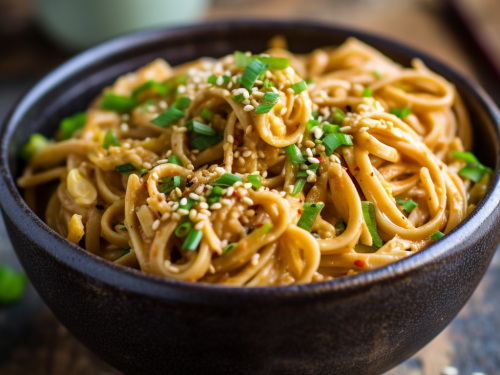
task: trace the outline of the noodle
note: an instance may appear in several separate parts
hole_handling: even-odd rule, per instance
[[[402,67],[372,48],[352,38],[337,48],[317,49],[307,55],[294,55],[282,48],[287,42],[277,37],[267,54],[253,55],[237,52],[217,60],[202,59],[174,68],[160,59],[120,78],[97,98],[85,115],[85,122],[66,135],[58,133],[55,142],[33,156],[17,184],[25,190],[31,206],[35,208],[35,187],[60,180],[48,203],[44,218],[50,227],[75,243],[84,243],[87,250],[117,263],[171,279],[234,286],[266,286],[317,282],[374,269],[404,258],[436,241],[457,226],[482,199],[491,180],[490,169],[480,164],[471,153],[472,131],[466,108],[452,84],[431,71],[417,58],[410,69]]]

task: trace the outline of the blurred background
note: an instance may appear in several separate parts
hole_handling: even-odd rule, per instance
[[[0,0],[0,121],[11,106],[25,91],[48,72],[81,50],[118,35],[152,27],[165,27],[228,18],[307,19],[329,24],[341,25],[369,31],[398,41],[421,50],[441,60],[483,86],[496,102],[500,102],[500,0],[204,0]],[[32,287],[28,284],[24,297],[14,305],[0,305],[0,375],[120,374],[97,358],[84,347],[64,328],[44,305]],[[385,375],[500,375],[500,258],[497,253],[488,272],[468,304],[449,326],[432,342],[412,358]],[[0,267],[7,265],[18,271],[22,271],[14,253],[0,217]]]

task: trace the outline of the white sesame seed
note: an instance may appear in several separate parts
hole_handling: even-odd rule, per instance
[[[125,123],[122,123],[120,126],[120,130],[123,132],[125,132],[129,131],[129,125]]]
[[[221,195],[225,195],[227,193],[227,189],[222,189],[221,191]]]
[[[151,169],[152,167],[152,165],[148,162],[144,162],[143,165],[144,168],[147,169]]]
[[[233,195],[234,191],[235,190],[233,186],[231,186],[227,189],[226,196],[228,196],[229,197]]]
[[[251,91],[253,92],[258,90],[258,88],[256,87],[252,87]]]
[[[262,173],[262,177],[265,178],[267,177],[268,173],[269,172],[265,171]]]
[[[186,199],[185,197],[180,200],[180,205],[181,205],[183,206],[187,204],[187,197]]]
[[[238,181],[234,183],[233,186],[235,188],[237,188],[243,185],[243,182],[242,181]]]
[[[172,210],[175,211],[178,209],[179,205],[179,204],[178,202],[174,202],[174,204],[172,206]]]
[[[155,220],[153,224],[152,225],[152,229],[156,231],[159,227],[160,226],[160,222],[159,220]]]
[[[247,112],[255,110],[253,109],[255,108],[251,105],[247,105],[242,109]]]
[[[310,176],[316,176],[315,172],[314,172],[310,170],[306,170],[306,173]]]
[[[359,130],[359,132],[365,132],[370,129],[369,128],[369,127],[361,127]]]
[[[246,183],[243,185],[245,189],[249,189],[252,188],[253,184],[252,186],[252,183],[248,182],[250,183]]]
[[[262,159],[265,158],[265,153],[261,150],[259,150],[258,153],[258,157]]]
[[[219,176],[224,174],[226,173],[225,169],[224,169],[221,167],[216,167],[215,170]]]
[[[193,154],[198,154],[200,151],[197,149],[192,149],[191,152]]]
[[[171,272],[172,273],[178,273],[179,271],[179,269],[178,268],[174,266],[169,266],[171,267],[167,267],[167,270]]]
[[[176,186],[175,191],[176,195],[179,197],[183,196],[182,195],[182,194],[181,190],[177,187]]]
[[[223,76],[218,76],[220,77],[217,77],[216,81],[216,85],[221,86],[224,82]]]
[[[253,206],[254,204],[253,200],[248,197],[243,197],[242,199],[243,203],[244,203],[250,206]]]
[[[252,151],[250,150],[246,150],[248,151],[244,151],[242,154],[243,157],[249,157],[252,153]]]
[[[191,209],[189,212],[189,217],[191,221],[195,221],[197,217],[198,213],[196,209]]]
[[[124,142],[123,147],[127,149],[131,147],[130,143],[125,143]]]
[[[204,226],[205,226],[205,222],[202,220],[200,220],[194,227],[194,229],[199,230],[203,230]]]
[[[345,127],[341,127],[340,130],[342,132],[346,132],[351,131],[351,126],[343,126]]]
[[[248,135],[249,134],[253,131],[253,127],[250,125],[246,128],[245,133]]]
[[[207,220],[209,217],[210,216],[205,213],[207,212],[211,212],[205,209],[203,209],[199,211],[197,218],[198,221],[205,220]]]
[[[308,157],[307,160],[312,164],[318,164],[320,163],[318,159],[313,157]]]
[[[168,158],[172,155],[172,150],[171,150],[167,151],[167,152],[165,157]]]
[[[164,101],[160,101],[158,104],[160,108],[165,109],[167,108],[167,103]]]
[[[200,193],[201,195],[204,190],[205,185],[204,184],[200,184],[195,190],[195,193],[199,195]]]
[[[162,215],[161,220],[161,221],[165,221],[169,219],[171,215],[171,213],[170,212],[166,212]]]
[[[179,209],[176,211],[179,215],[184,216],[189,214],[189,211],[185,209],[179,208],[181,209]]]
[[[306,153],[309,157],[313,157],[313,156],[312,152],[310,148],[306,148]]]
[[[209,207],[207,203],[205,202],[200,202],[199,205],[200,208],[203,209],[208,209]]]
[[[250,100],[246,99],[242,101],[242,104],[245,105],[249,105],[250,104]]]
[[[215,274],[216,272],[216,271],[213,265],[211,263],[209,267],[209,271],[211,274]]]
[[[234,137],[232,135],[228,135],[227,138],[227,142],[230,143],[234,143]]]
[[[157,173],[155,171],[152,175],[154,179],[158,179],[159,178]]]
[[[192,192],[192,193],[189,194],[189,197],[194,200],[199,200],[200,196],[197,194]]]
[[[186,168],[189,170],[194,170],[194,168],[193,164],[188,164]]]
[[[321,138],[323,134],[323,130],[321,128],[317,128],[314,132],[314,135],[316,139],[320,139]]]
[[[152,105],[151,105],[147,107],[147,110],[150,112],[156,112],[157,110],[156,106]]]
[[[228,240],[225,239],[221,241],[221,247],[224,247],[228,245]]]
[[[186,86],[180,85],[177,88],[177,92],[180,94],[182,94],[186,92]]]
[[[180,220],[180,216],[181,217],[177,212],[173,212],[175,213],[172,213],[172,219],[176,220]]]
[[[212,210],[217,210],[222,208],[222,204],[218,202],[214,203],[210,206],[211,211]]]
[[[240,92],[246,100],[247,98],[248,100],[249,95],[250,95],[248,91],[247,90],[243,88],[244,89],[239,89],[244,91],[240,91]]]

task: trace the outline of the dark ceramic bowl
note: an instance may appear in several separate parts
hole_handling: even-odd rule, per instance
[[[321,46],[339,44],[349,36],[354,36],[370,44],[401,64],[408,65],[412,57],[420,57],[429,67],[455,84],[462,95],[473,119],[477,153],[487,165],[498,166],[500,119],[498,111],[484,92],[447,67],[419,52],[389,41],[357,31],[309,23],[236,21],[216,23],[134,34],[110,41],[77,56],[44,78],[16,106],[1,129],[0,168],[1,205],[9,234],[19,257],[31,280],[51,310],[74,335],[107,362],[128,374],[379,374],[408,358],[432,339],[453,319],[471,295],[486,269],[500,239],[500,191],[498,169],[485,197],[472,214],[451,233],[426,249],[406,259],[374,271],[310,285],[249,289],[230,288],[179,282],[148,275],[107,262],[70,243],[50,229],[26,205],[13,179],[22,172],[17,153],[32,131],[52,135],[61,118],[84,109],[103,87],[110,84],[120,75],[133,70],[158,57],[162,57],[174,65],[203,56],[219,57],[237,50],[264,51],[268,39],[277,34],[285,34],[293,52],[306,52]]]

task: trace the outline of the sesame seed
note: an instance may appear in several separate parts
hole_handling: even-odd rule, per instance
[[[160,108],[165,109],[167,108],[167,103],[164,101],[160,101],[158,104]]]
[[[222,204],[218,202],[214,203],[210,206],[211,211],[212,210],[222,209],[220,208],[222,208]]]
[[[267,177],[268,173],[269,172],[265,171],[262,173],[262,177],[265,178]]]
[[[182,85],[179,85],[177,88],[177,92],[181,94],[185,93],[186,91],[186,87]]]
[[[123,147],[127,149],[131,147],[130,143],[125,143],[124,142]]]
[[[313,171],[309,170],[306,170],[306,173],[310,176],[316,176],[316,175]]]
[[[180,205],[185,206],[187,203],[187,198],[184,197],[184,199],[183,197],[180,201]]]
[[[150,112],[156,112],[157,110],[156,106],[151,105],[147,107],[147,110]]]
[[[159,220],[155,220],[153,224],[152,225],[152,229],[156,231],[159,228],[160,222]]]
[[[123,132],[125,132],[129,131],[129,125],[125,123],[122,123],[120,126],[120,130]]]
[[[305,143],[304,141],[305,146],[310,148],[315,146],[315,143],[309,140],[308,139]]]
[[[179,209],[176,211],[179,215],[184,216],[189,214],[189,211],[185,209],[179,208],[181,209]]]
[[[211,263],[209,267],[209,271],[211,274],[215,274],[215,272],[216,272],[214,267]]]
[[[312,152],[310,148],[306,148],[306,153],[309,157],[313,157],[313,156]]]
[[[252,153],[252,151],[248,150],[246,152],[245,150],[242,154],[243,157],[249,157]]]
[[[175,213],[172,213],[172,219],[176,220],[180,220],[180,216],[181,217],[177,212],[173,212]]]
[[[314,135],[316,139],[320,139],[321,138],[323,134],[323,130],[321,128],[317,128],[314,132]]]
[[[192,193],[189,194],[189,197],[194,200],[199,200],[200,196],[197,194],[192,192]]]
[[[250,100],[246,99],[242,101],[242,104],[245,105],[249,105],[250,104]]]
[[[246,128],[245,133],[248,135],[249,134],[253,131],[253,127],[250,125]]]
[[[172,210],[175,211],[178,209],[179,205],[179,204],[178,202],[174,202],[174,204],[172,206]]]
[[[195,193],[199,195],[200,194],[203,192],[205,186],[204,184],[200,184],[195,190]]]
[[[253,206],[254,204],[253,200],[248,197],[243,197],[242,199],[243,203],[244,203],[250,206]]]
[[[159,178],[157,173],[155,172],[152,174],[153,178],[158,179]]]
[[[252,183],[246,183],[242,186],[246,189],[248,189],[252,188],[253,184],[252,186]]]
[[[193,164],[188,164],[186,168],[189,170],[194,170],[194,168]]]
[[[227,189],[226,196],[228,196],[229,197],[233,195],[235,188],[232,186],[231,186]]]
[[[167,151],[167,152],[165,157],[168,158],[172,155],[172,150],[171,150]]]
[[[365,132],[370,129],[369,128],[369,127],[361,127],[359,130],[359,132]]]
[[[351,126],[343,126],[345,127],[341,127],[340,130],[342,132],[346,132],[351,131]]]
[[[208,209],[209,207],[207,203],[205,202],[200,202],[199,205],[200,208],[203,209]]]
[[[258,157],[262,159],[265,158],[265,153],[261,150],[259,150],[258,153]]]
[[[182,194],[181,190],[177,187],[176,186],[175,191],[176,195],[179,197],[183,196],[182,195]]]
[[[200,151],[197,149],[192,149],[191,152],[193,154],[198,154]]]
[[[313,157],[308,157],[307,160],[312,164],[318,164],[320,163],[318,159]]]
[[[195,221],[197,217],[198,213],[196,209],[191,209],[189,212],[189,217],[191,221]]]
[[[199,230],[203,230],[204,226],[205,226],[205,222],[202,220],[200,220],[194,227],[194,229]]]
[[[247,112],[255,110],[253,109],[255,108],[251,105],[247,105],[242,109]]]
[[[278,94],[278,90],[273,86],[272,88],[271,86],[271,90],[275,93]]]
[[[221,167],[216,167],[215,170],[219,176],[224,174],[227,172]]]
[[[171,215],[171,213],[170,212],[166,212],[162,215],[161,220],[161,221],[165,221],[169,219]]]
[[[143,165],[144,168],[147,169],[151,169],[152,167],[152,165],[148,162],[144,162]]]
[[[167,270],[173,273],[178,273],[179,271],[180,270],[176,267],[174,266],[170,266],[166,268],[168,269]]]
[[[282,197],[285,197],[286,193],[285,191],[281,191],[280,193],[279,191],[279,195]]]
[[[236,152],[235,150],[233,157],[236,159],[239,157],[240,153],[238,150]]]
[[[227,138],[227,142],[232,143],[234,143],[234,137],[232,135],[228,135]]]
[[[224,83],[223,76],[219,76],[216,80],[216,84],[219,86],[220,86]]]
[[[238,181],[234,183],[233,186],[235,188],[237,188],[243,185],[243,182],[242,181]]]

